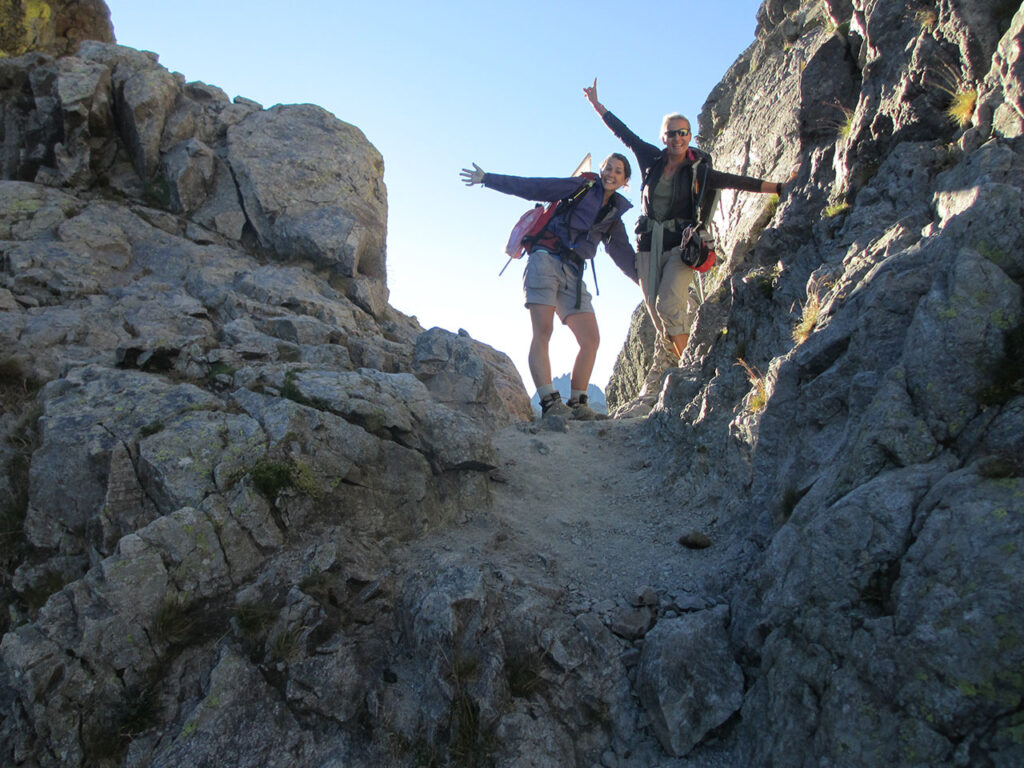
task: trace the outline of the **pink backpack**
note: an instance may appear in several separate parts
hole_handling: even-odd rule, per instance
[[[588,171],[576,174],[585,180],[579,189],[563,200],[554,201],[543,204],[538,203],[522,214],[514,226],[504,249],[509,258],[499,275],[503,274],[511,260],[521,258],[538,239],[551,219],[562,204],[573,206],[599,179],[599,175]]]
[[[539,234],[550,219],[554,211],[555,203],[542,204],[537,202],[534,207],[524,212],[514,226],[504,250],[511,260],[523,257],[526,249],[525,238]]]

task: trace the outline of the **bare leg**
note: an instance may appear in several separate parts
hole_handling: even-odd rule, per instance
[[[571,380],[571,386],[573,390],[586,392],[594,366],[600,339],[595,313],[589,312],[581,312],[566,317],[566,323],[577,339],[580,349],[574,364]]]
[[[553,329],[554,306],[531,304],[528,308],[530,312],[533,334],[528,359],[530,372],[536,387],[552,384],[551,365],[549,355],[549,344]]]
[[[681,357],[688,343],[689,335],[687,334],[678,334],[670,337],[676,352],[677,357]]]

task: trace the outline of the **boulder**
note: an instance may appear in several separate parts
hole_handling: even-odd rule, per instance
[[[499,426],[518,420],[532,420],[533,413],[520,376],[508,356],[472,339],[462,333],[456,334],[434,327],[416,338],[412,370],[439,402],[451,405],[470,413],[477,419]]]
[[[712,610],[691,613],[679,618],[660,621],[646,636],[637,674],[638,691],[655,733],[666,752],[674,756],[685,756],[713,730],[730,718],[743,704],[744,673],[732,657],[725,625],[729,610],[723,606]]]
[[[18,56],[29,51],[40,51],[60,56],[72,54],[82,40],[96,40],[113,43],[114,37],[109,10],[103,0],[50,0],[44,3],[12,3],[5,5],[0,17],[0,57]]]
[[[236,179],[247,215],[262,244],[286,260],[307,261],[343,279],[361,278],[369,284],[359,301],[373,314],[380,315],[387,300],[385,256],[386,194],[383,179],[383,160],[359,129],[341,121],[315,105],[284,105],[251,114],[228,129],[227,158]]]

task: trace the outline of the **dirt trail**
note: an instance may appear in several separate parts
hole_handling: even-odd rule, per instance
[[[593,611],[621,637],[631,636],[637,626],[630,617],[645,615],[630,605],[645,588],[653,588],[664,615],[705,608],[720,598],[703,594],[699,587],[713,568],[723,566],[720,544],[699,550],[680,545],[679,536],[695,530],[713,535],[713,517],[696,519],[669,501],[662,489],[659,450],[643,419],[617,419],[598,422],[569,422],[567,432],[547,430],[536,424],[517,424],[504,428],[494,439],[499,465],[492,473],[492,506],[467,512],[466,518],[417,541],[407,552],[400,567],[420,572],[461,565],[499,574],[504,581],[521,583],[553,599],[570,617]],[[639,737],[632,758],[622,765],[668,768],[731,768],[740,764],[735,742],[711,739],[694,754],[684,758],[668,758],[650,731]]]
[[[647,586],[660,591],[685,591],[700,570],[709,566],[710,551],[687,549],[679,544],[679,535],[703,528],[707,521],[680,519],[679,512],[664,501],[651,438],[645,435],[643,419],[618,419],[594,422],[569,421],[567,431],[553,431],[536,424],[513,424],[497,434],[494,441],[500,463],[492,475],[493,506],[469,513],[466,520],[424,539],[420,551],[443,552],[445,561],[484,564],[546,589],[566,590],[570,603],[580,602],[582,610],[599,603],[627,601]]]

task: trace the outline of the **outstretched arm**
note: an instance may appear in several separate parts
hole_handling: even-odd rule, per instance
[[[484,179],[485,173],[477,164],[473,163],[473,170],[463,168],[460,175],[467,186],[471,186],[475,184],[482,184]]]
[[[781,196],[784,192],[792,183],[798,175],[799,168],[799,164],[792,169],[790,177],[784,182],[774,182],[762,181],[760,192],[764,193],[773,193]]]
[[[642,169],[650,166],[656,156],[662,152],[659,148],[644,141],[635,134],[599,101],[597,91],[597,79],[595,78],[592,86],[583,87],[583,92],[588,100],[612,132],[629,148],[635,153]]]
[[[535,201],[556,201],[564,199],[578,190],[585,181],[578,177],[560,178],[530,178],[491,173],[487,173],[473,162],[473,169],[463,168],[460,175],[467,186],[479,184],[489,189]]]
[[[768,194],[777,194],[781,196],[796,177],[798,173],[798,165],[792,172],[787,182],[780,182],[766,181],[758,178],[727,173],[716,170],[712,170],[709,175],[709,179],[712,189],[734,189],[749,192],[758,192]]]
[[[597,92],[597,78],[595,77],[593,85],[588,87],[584,87],[583,91],[589,101],[599,115],[603,117],[608,110],[602,105],[598,99]]]

